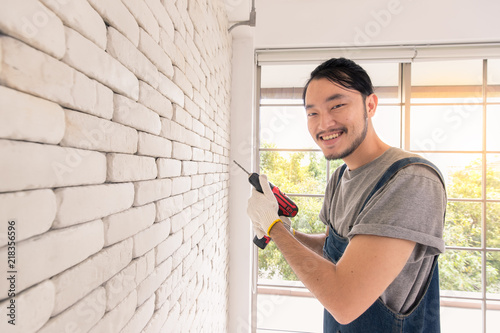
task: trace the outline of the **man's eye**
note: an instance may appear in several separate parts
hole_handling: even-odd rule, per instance
[[[340,104],[336,105],[331,108],[332,110],[335,109],[339,108],[345,105],[346,104]]]
[[[307,117],[311,117],[316,115],[317,113],[310,112],[312,113],[307,113]]]

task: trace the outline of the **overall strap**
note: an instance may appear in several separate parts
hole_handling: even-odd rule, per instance
[[[336,186],[337,188],[339,184],[345,170],[347,166],[348,165],[344,164],[340,167],[339,174]]]

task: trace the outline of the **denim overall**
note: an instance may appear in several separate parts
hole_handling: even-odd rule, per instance
[[[387,307],[380,298],[357,319],[346,325],[339,324],[325,308],[324,312],[323,332],[328,333],[394,333],[398,332],[405,333],[433,333],[440,332],[440,310],[439,287],[438,256],[435,256],[430,277],[426,284],[422,298],[405,314],[397,313]],[[411,164],[424,164],[430,166],[440,177],[443,183],[443,179],[438,169],[431,163],[423,158],[411,157],[399,160],[389,167],[367,198],[360,211],[362,211],[366,204],[374,193],[388,181],[399,170]],[[325,257],[334,263],[338,263],[348,244],[349,240],[339,235],[330,227],[330,231],[324,245],[323,252]],[[346,166],[342,165],[337,183],[337,188]]]

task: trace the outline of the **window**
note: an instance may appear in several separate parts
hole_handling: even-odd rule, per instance
[[[500,59],[469,59],[410,62],[357,62],[366,69],[373,81],[379,100],[379,106],[373,122],[378,135],[387,143],[422,155],[438,165],[445,177],[449,201],[445,229],[446,252],[440,258],[441,310],[443,332],[469,332],[473,331],[492,332],[500,326],[500,131],[496,128],[500,122]],[[261,172],[266,173],[271,181],[290,196],[299,205],[299,214],[293,220],[294,228],[306,232],[324,232],[324,227],[317,217],[321,207],[324,189],[330,175],[342,161],[327,161],[308,134],[302,98],[302,86],[318,63],[303,65],[264,65],[260,67],[261,77],[259,115],[259,151]],[[277,313],[272,316],[257,312],[257,328],[263,332],[278,330],[301,332],[322,331],[322,308],[297,279],[272,242],[265,251],[259,251],[257,308],[265,304]],[[307,323],[296,321],[283,313],[293,302],[305,302],[299,308],[311,311]]]

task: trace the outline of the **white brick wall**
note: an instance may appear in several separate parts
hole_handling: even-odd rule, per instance
[[[228,254],[227,236],[228,226],[229,119],[231,42],[224,1],[181,0],[42,0],[0,1],[0,221],[0,256],[5,267],[9,251],[7,229],[9,221],[15,221],[16,237],[15,296],[8,296],[10,281],[3,277],[0,281],[0,331],[4,332],[197,332],[205,330],[223,332],[227,330]],[[7,323],[7,307],[14,300],[16,305],[16,327]]]

